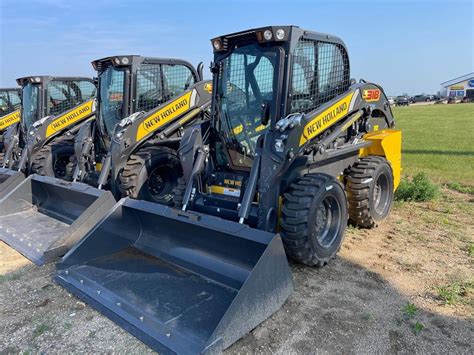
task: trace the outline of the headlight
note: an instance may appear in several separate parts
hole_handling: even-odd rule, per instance
[[[123,65],[128,65],[129,63],[129,59],[127,57],[123,57],[121,61]]]
[[[36,77],[35,80],[35,82],[39,83],[41,80],[41,78],[40,77]]]
[[[283,40],[285,36],[285,31],[282,29],[278,29],[276,32],[276,39],[281,40]]]
[[[113,60],[114,64],[119,65],[120,63],[120,59],[118,58],[114,58]]]
[[[265,30],[263,34],[263,35],[265,39],[266,40],[268,41],[272,39],[273,38],[273,34],[271,30]]]

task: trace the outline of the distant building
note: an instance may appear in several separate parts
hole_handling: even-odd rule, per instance
[[[473,100],[474,100],[474,72],[470,73],[441,83],[441,96],[450,97],[462,97],[466,96]]]

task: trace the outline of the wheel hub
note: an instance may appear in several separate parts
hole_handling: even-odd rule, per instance
[[[377,178],[374,188],[374,195],[373,200],[376,213],[382,215],[387,207],[390,197],[389,184],[389,180],[385,174],[380,174]]]
[[[323,247],[327,248],[331,246],[337,237],[337,231],[339,230],[340,218],[340,207],[338,201],[334,197],[330,196],[326,196],[321,203],[319,207],[316,212],[316,217],[315,230],[317,238],[318,243]]]

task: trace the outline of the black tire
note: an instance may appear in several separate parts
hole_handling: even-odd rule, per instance
[[[389,163],[385,158],[376,156],[368,156],[361,159],[351,167],[350,171],[346,178],[346,192],[348,197],[350,222],[364,228],[371,228],[376,226],[378,222],[383,221],[389,214],[393,204],[394,187],[393,178],[393,173]]]
[[[178,178],[182,176],[182,170],[178,154],[172,149],[165,147],[146,147],[133,154],[130,156],[123,170],[119,175],[119,189],[122,197],[129,197],[167,205],[173,205],[173,191],[177,184]]]
[[[74,155],[74,142],[70,140],[61,140],[57,141],[53,141],[43,146],[33,159],[31,166],[31,173],[33,173],[45,176],[51,176],[65,180],[70,180],[71,178],[67,172],[68,171],[67,167]]]
[[[183,201],[186,188],[186,180],[182,177],[178,179],[177,184],[173,191],[173,203],[174,207],[180,209],[183,205]]]
[[[343,187],[334,177],[324,174],[308,174],[294,182],[284,195],[281,220],[280,221],[282,239],[288,256],[298,262],[308,265],[322,267],[335,257],[341,246],[347,224],[347,202]]]

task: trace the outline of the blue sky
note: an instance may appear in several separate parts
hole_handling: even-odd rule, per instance
[[[365,79],[381,84],[389,95],[405,92],[410,94],[438,92],[440,82],[474,71],[473,0],[435,1],[420,0],[416,1],[316,1],[278,0],[240,1],[225,0],[201,2],[197,1],[105,0],[0,0],[0,86],[13,86],[17,77],[36,74],[93,76],[94,72],[90,64],[91,60],[117,54],[136,54],[152,56],[185,58],[195,64],[202,60],[207,66],[213,58],[209,39],[218,35],[266,25],[293,24],[307,29],[334,34],[342,38],[348,47],[351,61],[352,77]]]

